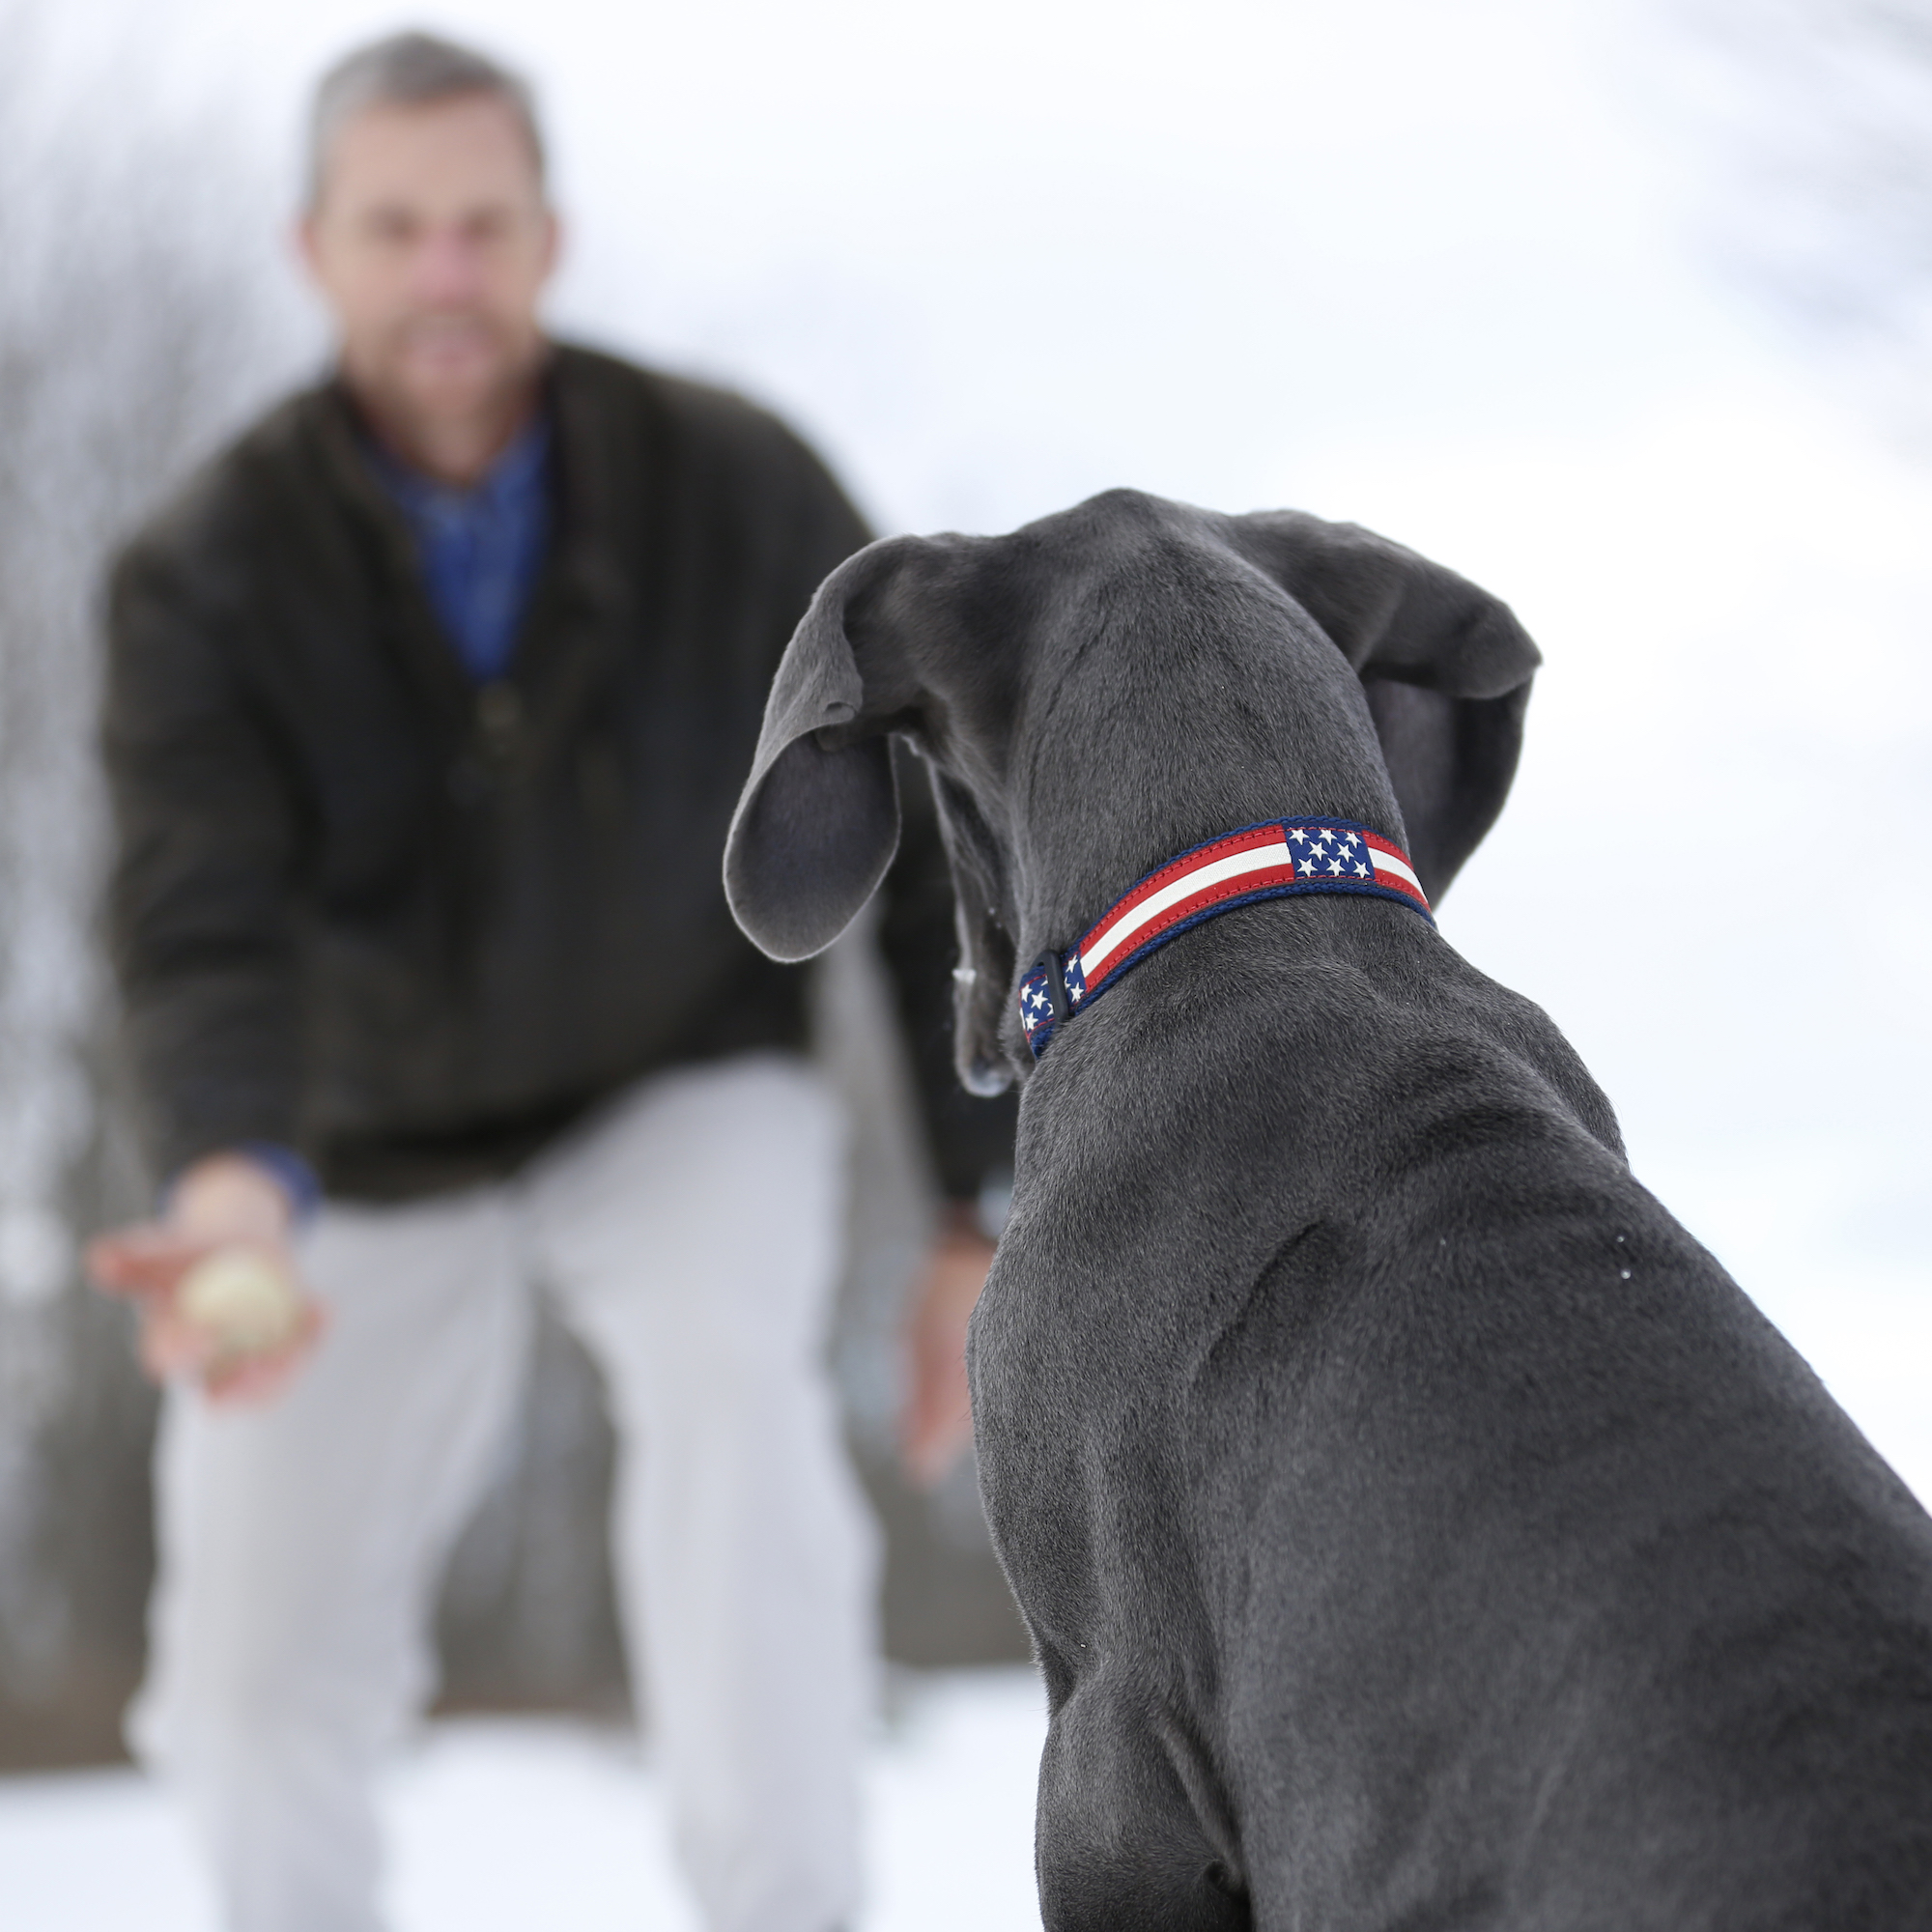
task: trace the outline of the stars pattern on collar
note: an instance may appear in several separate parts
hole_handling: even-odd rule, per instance
[[[1066,953],[1044,953],[1023,977],[1018,993],[1019,1015],[1026,1042],[1037,1060],[1059,1029],[1151,952],[1208,917],[1264,898],[1323,891],[1372,895],[1406,904],[1434,923],[1418,879],[1402,849],[1370,828],[1350,821],[1297,817],[1250,827],[1191,848],[1150,874],[1127,893]]]

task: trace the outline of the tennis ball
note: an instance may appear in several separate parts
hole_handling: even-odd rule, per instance
[[[233,1359],[272,1351],[292,1339],[299,1322],[301,1303],[292,1281],[263,1255],[245,1247],[216,1249],[191,1266],[179,1283],[176,1305],[180,1314],[208,1339],[218,1356]]]

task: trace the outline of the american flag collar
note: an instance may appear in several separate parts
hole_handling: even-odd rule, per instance
[[[1406,854],[1392,842],[1360,823],[1331,818],[1292,818],[1250,826],[1188,849],[1138,881],[1065,953],[1046,952],[1030,968],[1018,990],[1020,1013],[1030,1050],[1037,1061],[1056,1033],[1157,948],[1208,918],[1262,899],[1320,892],[1373,895],[1406,904],[1434,923],[1427,900]]]

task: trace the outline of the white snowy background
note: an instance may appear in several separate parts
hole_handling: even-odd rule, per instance
[[[1442,928],[1479,966],[1546,1005],[1619,1107],[1636,1172],[1734,1271],[1921,1495],[1932,1498],[1932,1231],[1928,1231],[1931,920],[1918,843],[1932,798],[1932,375],[1924,266],[1873,211],[1848,140],[1900,129],[1925,230],[1924,76],[1856,40],[1880,7],[1605,0],[985,0],[971,8],[905,0],[728,0],[684,9],[604,0],[472,0],[409,14],[354,0],[71,0],[56,17],[59,69],[249,158],[254,211],[233,246],[275,278],[305,87],[353,38],[416,20],[482,39],[535,73],[549,114],[573,246],[554,307],[561,328],[736,384],[792,415],[828,452],[880,528],[1001,529],[1121,482],[1231,510],[1287,503],[1373,525],[1503,594],[1546,650],[1520,778],[1505,818],[1446,902]],[[392,1785],[401,1932],[554,1923],[683,1927],[647,1765],[627,1741],[561,1724],[441,1726]],[[900,1685],[876,1755],[872,1931],[1031,1922],[1029,1839],[1038,1699],[1022,1675]],[[22,1926],[207,1932],[210,1910],[175,1823],[130,1773],[0,1783],[0,1896]],[[1830,14],[1848,38],[1814,59],[1813,25]]]

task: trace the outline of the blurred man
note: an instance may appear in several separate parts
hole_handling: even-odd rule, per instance
[[[236,1932],[362,1932],[378,1923],[373,1767],[431,1687],[426,1623],[440,1561],[478,1494],[517,1396],[539,1283],[603,1367],[624,1451],[612,1524],[628,1634],[668,1779],[684,1861],[715,1932],[832,1932],[855,1908],[855,1770],[867,1705],[872,1548],[819,1359],[842,1208],[841,1122],[805,1058],[801,977],[764,961],[735,931],[720,890],[721,845],[778,656],[818,580],[867,536],[820,463],[780,424],[736,399],[545,340],[537,308],[558,246],[532,104],[522,82],[473,52],[410,34],[353,54],[320,87],[301,249],[337,330],[335,379],[286,403],[214,464],[128,551],[114,580],[105,744],[120,834],[112,898],[116,953],[165,1203],[160,1220],[96,1244],[96,1273],[140,1304],[145,1359],[171,1381],[156,1462],[160,1548],[150,1678],[130,1721],[138,1750],[185,1789],[211,1848]],[[1010,1147],[1008,1118],[943,1095],[951,893],[916,812],[886,911],[885,943],[923,1057],[939,1165],[962,1204]],[[958,1331],[991,1253],[957,1207],[925,1285],[912,1455],[934,1465],[959,1429]],[[197,1261],[242,1247],[301,1286],[301,1316],[268,1352],[218,1352],[176,1291]]]

